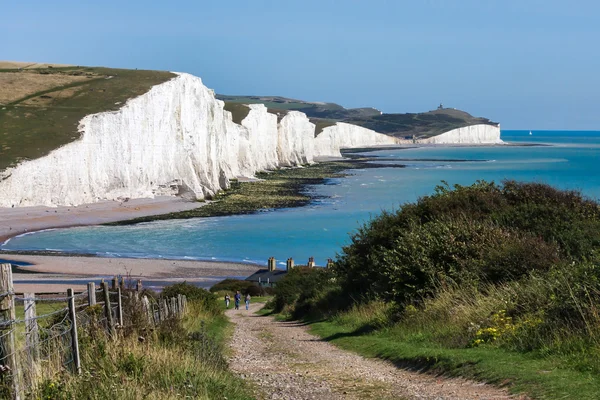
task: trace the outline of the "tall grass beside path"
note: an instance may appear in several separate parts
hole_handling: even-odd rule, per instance
[[[188,301],[188,311],[184,318],[168,320],[154,330],[142,328],[129,334],[121,333],[116,340],[111,340],[103,334],[94,336],[83,332],[81,346],[83,375],[57,374],[55,379],[46,381],[40,386],[36,396],[41,399],[176,399],[186,398],[201,399],[236,399],[243,400],[252,398],[244,382],[230,372],[224,354],[224,345],[229,329],[228,323],[214,297],[202,289],[197,289],[207,293],[200,298]]]

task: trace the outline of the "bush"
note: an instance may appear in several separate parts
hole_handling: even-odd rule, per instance
[[[558,190],[546,185],[521,183],[506,181],[502,186],[482,181],[468,187],[456,185],[453,190],[447,187],[438,187],[433,195],[420,198],[416,204],[407,204],[396,212],[385,212],[360,228],[335,262],[335,274],[344,290],[356,297],[381,298],[407,305],[420,302],[424,296],[433,296],[439,289],[452,284],[479,286],[483,284],[515,281],[534,271],[549,271],[553,265],[568,265],[577,260],[597,260],[597,249],[600,245],[600,210],[598,204],[584,198],[576,192]]]
[[[327,305],[330,301],[322,301],[328,298],[334,293],[336,298],[338,292],[336,292],[337,286],[333,280],[329,270],[321,268],[315,268],[297,267],[286,274],[284,278],[280,280],[275,288],[273,305],[276,312],[288,312],[295,318],[304,317],[314,313],[325,314],[329,311]]]
[[[243,280],[233,279],[226,279],[214,285],[209,290],[214,293],[219,292],[235,293],[236,291],[240,291],[244,295],[249,294],[254,297],[259,296],[273,295],[274,289],[269,287],[265,287],[259,286],[252,282]]]

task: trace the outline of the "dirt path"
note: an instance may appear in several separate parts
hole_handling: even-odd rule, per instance
[[[366,359],[358,355],[340,349],[308,333],[306,327],[296,322],[278,322],[270,317],[257,316],[254,312],[261,308],[263,304],[252,304],[250,310],[230,310],[226,313],[235,325],[235,333],[231,343],[233,354],[230,360],[232,370],[255,385],[257,399],[288,399],[292,400],[313,399],[512,399],[505,391],[484,384],[458,379],[441,378],[430,375],[402,370],[385,361]]]

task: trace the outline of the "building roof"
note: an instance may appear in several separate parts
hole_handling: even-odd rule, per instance
[[[245,279],[245,280],[249,281],[265,283],[267,282],[274,283],[282,279],[288,272],[284,270],[280,270],[270,271],[267,269],[261,269],[256,272],[250,276]]]

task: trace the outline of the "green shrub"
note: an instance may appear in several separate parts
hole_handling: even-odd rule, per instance
[[[298,267],[287,273],[285,277],[278,282],[275,288],[273,305],[276,312],[288,312],[295,318],[303,317],[315,312],[322,313],[328,313],[330,310],[327,305],[329,297],[337,297],[337,286],[332,278],[329,270],[322,268],[314,268]]]
[[[570,191],[560,191],[547,185],[506,181],[502,186],[482,181],[468,187],[456,185],[453,190],[439,186],[433,195],[420,198],[416,204],[407,204],[396,212],[385,212],[362,227],[353,235],[351,245],[344,247],[335,264],[335,274],[344,290],[359,298],[380,298],[394,300],[404,305],[421,301],[422,297],[433,296],[441,288],[453,284],[479,286],[483,284],[515,281],[534,271],[548,271],[554,265],[562,264],[568,267],[573,260],[597,260],[597,250],[600,246],[600,213],[598,204]]]
[[[254,282],[244,280],[232,279],[228,278],[214,285],[210,288],[210,292],[216,293],[217,292],[226,292],[231,294],[240,291],[244,295],[249,294],[253,297],[257,296],[261,296],[272,295],[275,289],[268,287],[257,286]]]

